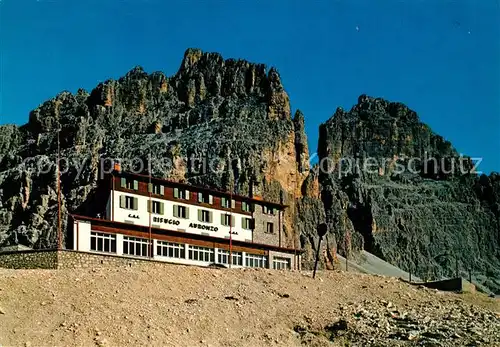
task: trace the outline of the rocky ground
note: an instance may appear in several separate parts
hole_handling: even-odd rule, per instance
[[[172,265],[168,266],[82,270],[14,270],[0,269],[0,346],[15,346],[136,346],[140,345],[175,346],[389,346],[412,345],[437,346],[500,346],[500,301],[480,294],[462,294],[446,293],[410,285],[395,278],[338,272],[320,272],[315,281],[309,272],[281,272],[259,269],[232,270],[210,269]]]

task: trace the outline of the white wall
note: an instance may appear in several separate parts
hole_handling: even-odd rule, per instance
[[[135,256],[123,255],[123,239],[124,235],[120,234],[116,234],[116,253],[100,252],[95,252],[90,249],[90,237],[92,228],[90,222],[84,221],[75,221],[73,230],[74,236],[74,250],[86,252],[93,252],[103,254],[111,254],[128,257],[133,257]],[[180,259],[161,256],[156,254],[157,248],[157,240],[153,238],[153,260],[162,261],[179,264],[203,266],[207,266],[213,263],[218,263],[218,249],[214,247],[214,262],[199,261],[188,259],[188,244],[184,244],[185,250],[185,258]],[[242,262],[243,266],[232,265],[232,268],[240,268],[244,266],[246,253],[242,252]],[[137,257],[143,259],[149,259],[146,257]],[[78,247],[76,242],[78,236]],[[101,231],[95,231],[101,233]],[[227,266],[229,265],[225,264],[223,265]]]
[[[194,234],[204,234],[213,237],[225,238],[225,236],[229,237],[229,226],[223,226],[221,223],[221,214],[226,214],[228,212],[182,203],[182,200],[176,201],[172,201],[152,198],[151,201],[158,201],[164,203],[164,215],[160,215],[151,213],[151,222],[153,227],[158,228],[172,230],[179,230]],[[150,215],[147,209],[149,197],[136,194],[126,193],[119,191],[114,191],[114,198],[112,199],[114,211],[114,221],[137,224],[135,225],[149,226],[149,219]],[[250,216],[236,213],[231,213],[235,220],[235,224],[232,228],[233,233],[232,237],[234,240],[247,241],[252,241],[252,230],[242,229],[242,217],[248,218]],[[138,210],[131,210],[120,207],[120,195],[132,196],[138,198]],[[189,219],[177,218],[173,216],[173,205],[180,205],[189,208]],[[204,223],[198,221],[198,209],[211,211],[213,218],[212,223]],[[197,224],[215,228],[213,230],[204,230],[197,228],[190,227],[190,223]],[[154,222],[154,217],[162,218],[172,223],[158,222]]]
[[[90,241],[91,223],[86,221],[75,221],[73,229],[73,249],[76,250],[86,251],[90,251]]]

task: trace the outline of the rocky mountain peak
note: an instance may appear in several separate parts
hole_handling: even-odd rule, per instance
[[[450,143],[441,136],[435,133],[425,124],[421,122],[416,112],[410,109],[406,105],[396,102],[390,102],[381,98],[374,98],[363,94],[358,99],[358,103],[352,107],[350,111],[346,112],[342,108],[338,108],[333,116],[326,122],[320,126],[319,148],[323,150],[319,157],[333,157],[337,163],[341,158],[371,158],[380,162],[384,160],[391,166],[397,161],[406,161],[412,158],[419,158],[418,162],[424,164],[428,158],[436,158],[440,163],[443,158],[447,160],[458,157],[457,152]],[[381,169],[388,169],[381,164]],[[444,167],[440,171],[446,171]]]
[[[196,49],[187,49],[177,74],[169,77],[160,72],[148,73],[138,65],[116,81],[111,79],[98,84],[90,93],[80,89],[76,94],[64,92],[43,103],[30,113],[29,123],[22,127],[0,127],[1,134],[11,134],[10,140],[0,140],[0,189],[3,203],[0,209],[0,246],[16,243],[43,248],[55,243],[55,184],[58,131],[61,153],[70,168],[61,175],[64,213],[75,212],[92,215],[100,207],[95,191],[99,178],[100,161],[104,158],[119,158],[125,170],[137,170],[136,161],[151,163],[153,175],[228,191],[234,185],[234,192],[245,195],[252,193],[271,201],[283,202],[292,206],[285,217],[287,230],[285,241],[292,245],[296,236],[292,221],[294,201],[301,196],[301,186],[308,174],[308,154],[303,115],[299,114],[292,121],[288,96],[282,85],[278,71],[272,67],[267,73],[264,64],[255,64],[244,60],[224,59],[217,53],[206,53]],[[217,163],[214,169],[202,163]],[[36,169],[44,165],[43,173]],[[29,157],[29,164],[23,163]]]
[[[179,70],[179,73],[188,70],[198,63],[198,62],[203,55],[203,54],[202,50],[195,48],[189,48],[184,52],[184,57]],[[222,60],[222,58],[219,54],[215,53],[211,58],[215,58],[216,55],[217,57],[221,59],[213,59],[216,60]]]
[[[453,264],[458,264],[462,271],[473,268],[481,282],[497,291],[500,287],[500,274],[497,254],[500,247],[500,191],[495,174],[479,177],[472,172],[472,160],[459,157],[450,142],[434,132],[420,120],[416,112],[401,103],[360,95],[357,103],[348,111],[338,108],[332,117],[320,126],[318,150],[320,163],[325,162],[319,175],[326,218],[335,241],[331,247],[337,246],[340,253],[355,256],[355,249],[365,249],[405,270],[418,274],[422,278],[431,279],[454,276]],[[487,280],[484,274],[488,271],[492,276]]]

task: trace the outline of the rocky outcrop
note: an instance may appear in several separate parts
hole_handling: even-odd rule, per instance
[[[348,113],[339,108],[332,118],[320,126],[320,181],[323,191],[322,197],[326,211],[326,217],[335,235],[340,253],[346,253],[345,246],[354,251],[362,247],[406,271],[410,271],[425,279],[442,278],[456,275],[457,267],[460,275],[468,277],[470,271],[479,281],[496,290],[500,290],[500,260],[498,254],[500,243],[499,209],[500,195],[498,174],[478,176],[472,172],[473,166],[470,158],[460,158],[449,142],[431,131],[429,127],[420,122],[415,112],[403,105],[362,95],[355,106]]]
[[[347,303],[340,306],[341,316],[324,327],[313,329],[310,323],[304,322],[295,326],[294,331],[298,333],[302,340],[302,344],[311,345],[321,337],[327,337],[329,341],[345,341],[347,345],[353,342],[366,346],[393,346],[416,345],[451,346],[484,345],[493,345],[500,342],[500,335],[496,332],[500,327],[500,318],[492,311],[484,313],[479,313],[476,307],[455,301],[449,301],[444,304],[431,301],[419,304],[416,308],[409,310],[407,304],[402,307],[398,307],[390,301],[370,299],[360,304]],[[406,293],[406,297],[411,298],[411,293]]]
[[[53,247],[57,239],[57,180],[56,159],[59,140],[61,167],[63,229],[66,230],[67,212],[95,214],[96,192],[101,165],[109,165],[109,158],[120,159],[124,170],[144,171],[150,167],[153,175],[225,190],[233,189],[235,193],[259,195],[272,201],[281,202],[290,206],[285,215],[285,240],[287,245],[299,245],[293,226],[297,199],[302,198],[301,187],[309,172],[307,142],[304,131],[304,117],[299,111],[292,121],[288,95],[283,87],[277,70],[242,60],[224,59],[217,53],[205,53],[196,49],[188,49],[176,75],[168,77],[158,72],[148,74],[138,66],[118,80],[107,80],[88,93],[81,89],[75,94],[63,92],[31,112],[29,122],[23,127],[2,126],[0,145],[0,246],[19,243],[37,248]]]

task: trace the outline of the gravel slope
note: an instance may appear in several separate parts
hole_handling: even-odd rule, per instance
[[[0,345],[5,346],[76,346],[135,346],[144,345],[167,346],[312,346],[379,345],[383,346],[416,345],[500,345],[500,301],[478,294],[452,294],[411,286],[394,278],[342,272],[320,272],[315,281],[309,273],[265,270],[261,269],[228,270],[191,267],[173,265],[126,268],[82,270],[20,270],[0,269]]]

